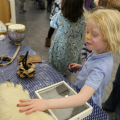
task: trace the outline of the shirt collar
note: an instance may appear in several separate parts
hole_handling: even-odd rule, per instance
[[[91,56],[94,52],[93,50],[88,56],[88,58],[91,57],[91,59],[94,59],[92,60],[97,59],[109,56],[112,54],[109,52],[101,54]]]

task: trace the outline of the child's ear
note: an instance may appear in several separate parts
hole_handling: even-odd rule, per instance
[[[108,51],[110,47],[109,44],[108,40],[106,39],[104,39],[105,45],[105,49]]]

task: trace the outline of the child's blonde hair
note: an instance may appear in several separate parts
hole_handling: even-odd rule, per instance
[[[116,53],[118,50],[120,53],[120,12],[116,10],[106,9],[101,9],[85,14],[86,20],[87,23],[88,19],[92,19],[94,23],[95,22],[98,26],[99,30],[103,33],[104,37],[104,40],[107,46],[107,52]]]

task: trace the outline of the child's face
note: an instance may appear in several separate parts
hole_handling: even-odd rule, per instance
[[[86,34],[85,39],[88,51],[89,50],[94,50],[96,54],[100,54],[106,52],[105,49],[106,51],[106,45],[104,41],[103,40],[104,37],[102,33],[99,29],[96,23],[94,22],[93,24],[93,22],[90,18],[87,22],[86,30]]]

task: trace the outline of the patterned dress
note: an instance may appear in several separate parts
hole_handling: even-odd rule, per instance
[[[50,16],[50,21],[54,15],[61,9],[61,0],[55,0],[53,5],[52,10]]]
[[[60,9],[60,11],[55,14],[52,19],[51,22],[54,23],[55,26],[57,26],[57,32],[52,42],[51,46],[49,50],[49,57],[48,61],[50,65],[56,69],[60,74],[64,75],[68,75],[71,73],[67,70],[67,66],[71,63],[81,63],[81,50],[80,45],[81,47],[82,32],[84,31],[85,27],[85,20],[84,16],[80,17],[76,23],[72,23],[68,20],[64,18]]]

